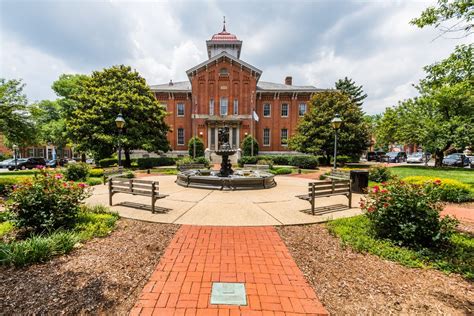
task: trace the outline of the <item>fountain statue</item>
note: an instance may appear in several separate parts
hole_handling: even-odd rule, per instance
[[[188,187],[214,189],[227,190],[250,189],[267,189],[276,186],[273,174],[265,171],[255,170],[238,170],[234,172],[229,157],[238,151],[232,148],[229,142],[229,127],[224,127],[218,130],[218,148],[214,153],[222,157],[221,167],[219,171],[207,170],[188,170],[178,173],[176,183],[182,186]]]

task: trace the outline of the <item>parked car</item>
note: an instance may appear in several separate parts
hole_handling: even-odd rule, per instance
[[[8,166],[12,161],[14,164],[14,159],[7,159],[0,162],[0,169],[3,168],[8,168]]]
[[[367,155],[367,161],[375,161],[380,162],[383,155],[384,157],[385,153],[386,152],[380,151],[376,151],[378,152],[368,152]]]
[[[390,152],[388,153],[382,157],[382,162],[397,163],[403,162],[407,160],[407,156],[405,152]]]
[[[453,153],[443,158],[442,163],[445,166],[453,166],[464,167],[470,165],[470,161],[468,157],[465,155],[461,153]]]
[[[8,165],[8,169],[11,171],[16,169],[15,168],[23,170],[36,168],[38,166],[46,166],[46,162],[44,158],[23,158],[21,159],[17,159],[16,164],[15,166],[15,160],[14,160]]]
[[[425,157],[424,157],[423,153],[418,153],[420,152],[416,153],[415,153],[408,156],[406,160],[407,163],[421,163],[423,162]]]

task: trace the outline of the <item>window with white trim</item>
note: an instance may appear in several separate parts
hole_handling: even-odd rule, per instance
[[[266,146],[270,146],[270,129],[268,128],[264,128],[263,133],[263,145]]]
[[[307,110],[307,105],[304,103],[300,103],[298,107],[298,112],[300,117],[304,116]]]
[[[209,115],[214,115],[214,100],[212,97],[209,102]]]
[[[266,102],[263,106],[263,116],[266,117],[270,117],[271,115],[271,105],[267,103]]]
[[[180,116],[181,117],[185,115],[185,107],[184,103],[178,103],[177,106],[177,116]]]
[[[178,128],[177,133],[177,145],[184,145],[185,143],[185,141],[184,128]]]
[[[289,105],[285,103],[281,104],[281,116],[284,117],[288,117],[289,107]]]
[[[280,137],[281,141],[281,145],[282,145],[286,146],[288,142],[288,129],[281,129],[281,133]]]
[[[233,113],[234,115],[238,115],[238,105],[239,103],[237,98],[235,98],[233,104]]]
[[[221,97],[220,100],[220,115],[224,116],[228,115],[228,101],[227,97]]]

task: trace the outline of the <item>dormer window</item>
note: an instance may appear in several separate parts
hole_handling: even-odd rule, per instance
[[[229,73],[227,68],[221,68],[219,72],[220,75],[223,76],[228,76]]]

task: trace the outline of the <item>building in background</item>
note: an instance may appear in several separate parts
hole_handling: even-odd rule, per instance
[[[224,21],[223,30],[206,42],[208,59],[186,71],[189,81],[173,82],[150,86],[157,100],[166,107],[168,114],[166,121],[171,128],[168,138],[174,153],[183,154],[187,153],[189,139],[195,135],[201,138],[211,153],[220,146],[218,137],[220,129],[227,129],[229,133],[229,142],[233,148],[239,148],[244,136],[252,134],[257,139],[261,153],[273,154],[288,152],[287,139],[294,134],[299,120],[307,112],[310,99],[314,93],[325,90],[310,86],[294,86],[290,75],[279,83],[259,81],[263,71],[240,59],[242,41],[226,30]],[[251,120],[253,110],[255,110],[259,121]]]

